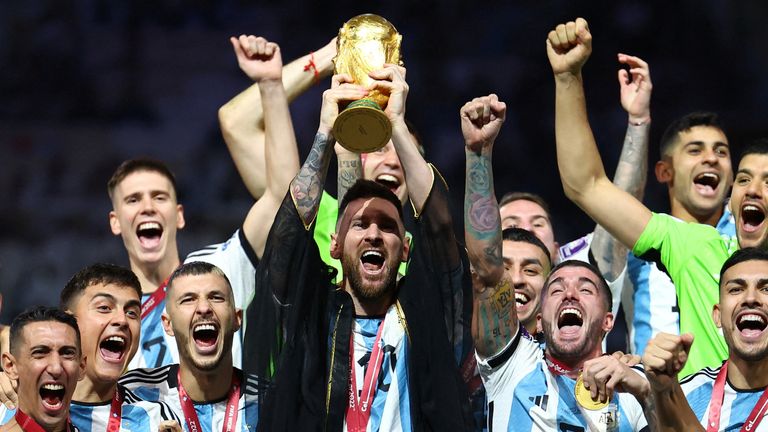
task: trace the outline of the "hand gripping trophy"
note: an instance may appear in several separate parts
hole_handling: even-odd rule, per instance
[[[334,61],[336,74],[344,73],[350,75],[357,84],[367,86],[373,80],[368,76],[369,72],[383,68],[385,63],[402,65],[400,54],[400,45],[402,37],[391,23],[381,16],[370,14],[364,14],[352,18],[343,25],[339,32],[337,44],[337,55]],[[351,102],[338,116],[333,127],[333,135],[340,144],[349,150],[358,153],[372,152],[384,146],[391,139],[392,129],[390,121],[383,110],[386,106],[389,97],[373,89],[365,98]]]

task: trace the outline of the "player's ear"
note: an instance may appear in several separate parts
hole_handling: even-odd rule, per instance
[[[720,309],[719,307],[719,303],[713,306],[713,310],[712,314],[713,320],[716,325],[717,328],[722,328],[721,315]]]
[[[233,329],[236,331],[240,330],[242,325],[243,313],[242,309],[239,308],[235,310],[236,327]]]
[[[541,313],[538,313],[536,317],[536,332],[539,333],[543,333],[542,317]]]
[[[177,229],[183,229],[185,225],[184,210],[183,205],[179,204],[177,204]]]
[[[15,357],[9,352],[3,352],[2,355],[2,366],[3,370],[6,374],[10,380],[18,380],[18,373],[16,361]]]
[[[121,228],[120,223],[115,211],[113,210],[111,211],[110,211],[108,216],[110,225],[111,231],[114,235],[120,235],[121,233]]]
[[[163,328],[166,334],[172,337],[174,336],[174,334],[173,329],[171,324],[171,320],[166,310],[161,316],[161,317]]]
[[[331,233],[331,238],[330,253],[331,257],[335,259],[340,260],[342,255],[343,245],[340,244],[339,239],[337,233]]]
[[[673,179],[673,170],[671,162],[666,160],[661,160],[656,162],[655,167],[655,172],[656,178],[658,182],[663,184],[670,183]]]

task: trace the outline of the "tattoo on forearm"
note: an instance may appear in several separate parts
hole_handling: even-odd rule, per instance
[[[648,143],[650,126],[649,122],[641,125],[635,125],[629,124],[626,132],[618,167],[613,181],[615,185],[631,194],[637,198],[642,200],[642,193],[645,186],[647,171]]]
[[[359,179],[363,177],[362,166],[359,156],[355,159],[349,160],[339,160],[337,184],[338,192],[338,203],[341,203],[348,189]]]
[[[501,239],[500,218],[498,206],[494,193],[490,157],[482,155],[467,153],[465,210],[465,229],[467,234],[474,242],[482,244],[483,260],[492,265],[500,265],[502,261],[501,254]]]
[[[291,189],[297,210],[306,226],[313,221],[318,209],[333,146],[333,139],[329,135],[318,133],[315,138],[312,148],[309,155],[291,184]]]
[[[514,333],[517,320],[514,309],[514,289],[509,277],[505,276],[496,287],[488,288],[481,294],[475,293],[475,299],[477,305],[473,328],[475,332],[474,337],[476,348],[480,355],[486,357],[496,354],[508,343]]]

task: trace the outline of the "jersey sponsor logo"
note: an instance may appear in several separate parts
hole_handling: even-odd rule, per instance
[[[560,252],[561,260],[565,260],[585,248],[589,244],[586,238],[583,237],[579,239],[567,244],[560,248]]]
[[[534,396],[529,397],[529,400],[544,411],[548,410],[547,409],[548,402],[549,396],[545,394],[546,395]]]

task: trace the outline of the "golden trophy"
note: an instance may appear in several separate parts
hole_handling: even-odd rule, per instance
[[[385,63],[402,65],[400,54],[400,44],[402,37],[391,23],[381,16],[370,14],[363,14],[348,20],[339,31],[337,42],[337,55],[334,61],[336,74],[349,74],[357,85],[368,86],[373,80],[368,76],[369,72],[383,68]],[[366,97],[349,103],[338,116],[333,126],[333,134],[337,142],[349,150],[358,153],[372,152],[384,147],[391,138],[392,132],[391,122],[383,111],[389,97],[376,90],[372,90]]]

